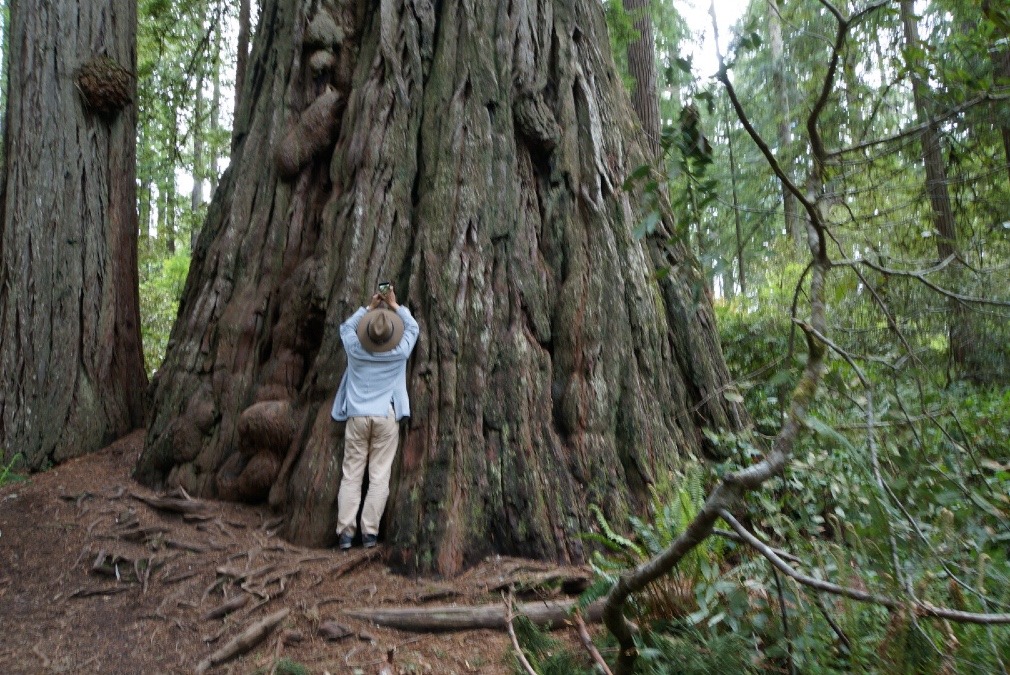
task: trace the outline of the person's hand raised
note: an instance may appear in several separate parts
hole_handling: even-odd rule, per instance
[[[395,288],[390,284],[389,290],[384,297],[385,301],[391,310],[396,311],[399,306],[396,299]]]
[[[377,293],[372,296],[370,303],[367,308],[370,311],[378,308],[385,299],[382,295]]]

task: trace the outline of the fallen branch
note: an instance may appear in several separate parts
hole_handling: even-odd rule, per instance
[[[441,606],[424,608],[404,607],[380,608],[356,608],[345,610],[341,613],[353,618],[370,621],[378,625],[416,632],[484,629],[507,629],[507,613],[500,604],[474,606]],[[536,625],[559,625],[568,620],[573,609],[577,607],[577,601],[524,602],[517,606],[518,612],[526,616]],[[603,605],[601,600],[585,608],[585,616],[592,621],[599,621],[602,615]]]
[[[199,675],[205,673],[212,667],[226,662],[235,657],[250,651],[266,638],[278,624],[286,618],[290,612],[290,608],[285,608],[251,625],[240,634],[198,664],[195,671]]]

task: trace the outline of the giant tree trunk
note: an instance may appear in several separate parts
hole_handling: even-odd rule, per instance
[[[0,449],[5,460],[19,452],[33,469],[96,449],[143,423],[143,396],[146,380],[139,334],[135,165],[136,110],[133,105],[135,57],[135,3],[128,0],[55,0],[43,3],[19,0],[10,5],[11,16],[8,124],[5,139],[6,161],[0,194]]]
[[[422,327],[408,373],[413,418],[406,424],[383,528],[396,560],[411,568],[451,573],[493,551],[568,561],[584,558],[579,534],[592,528],[587,506],[598,503],[616,523],[645,506],[649,488],[689,455],[703,452],[701,427],[738,427],[740,413],[721,396],[727,377],[704,284],[684,247],[631,236],[638,217],[636,196],[619,191],[627,172],[646,161],[642,140],[610,55],[599,4],[554,0],[490,3],[466,1],[264,2],[236,128],[231,165],[219,185],[198,243],[165,363],[156,378],[153,419],[136,476],[151,485],[178,484],[196,494],[269,502],[285,515],[287,537],[308,546],[332,543],[344,426],[329,419],[330,405],[345,364],[337,327],[370,295],[379,279],[390,278]],[[656,279],[659,266],[671,266],[670,274]]]

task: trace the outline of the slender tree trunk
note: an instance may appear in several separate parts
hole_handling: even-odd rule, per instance
[[[780,0],[768,0],[769,40],[772,59],[772,86],[777,104],[776,108],[778,149],[778,159],[787,170],[791,166],[792,141],[790,105],[786,77],[786,62],[784,54]],[[801,216],[795,196],[785,186],[781,187],[785,228],[802,252],[808,249],[806,226],[805,222]]]
[[[735,230],[736,252],[738,272],[738,279],[740,287],[740,294],[746,298],[745,242],[743,237],[739,206],[737,186],[737,172],[733,145],[732,130],[727,115],[726,124],[726,134],[730,168],[730,179],[732,191]]]
[[[165,363],[157,373],[149,438],[135,475],[152,485],[182,485],[195,494],[269,502],[285,516],[285,535],[301,544],[332,544],[344,428],[330,419],[330,405],[345,365],[338,325],[372,294],[378,279],[389,278],[422,327],[408,373],[412,417],[404,428],[382,532],[395,563],[450,574],[493,551],[574,562],[585,558],[579,534],[593,528],[588,505],[598,503],[615,523],[647,507],[649,486],[679,465],[684,454],[703,452],[701,427],[736,428],[742,412],[719,395],[728,380],[702,278],[684,246],[668,246],[671,222],[653,239],[638,241],[630,233],[641,215],[636,198],[619,189],[628,173],[647,159],[610,54],[600,5],[563,0],[480,3],[465,0],[308,3],[264,1],[235,130],[232,156],[199,239]]]
[[[1010,86],[1010,51],[1007,47],[1006,41],[1010,38],[1010,33],[1004,29],[990,47],[989,52],[995,82],[997,86]],[[1010,105],[1003,104],[993,104],[996,111],[1002,108],[1001,120],[998,125],[1004,148],[1004,156],[1009,177],[1010,175],[1010,125],[1004,121],[1010,116]],[[983,0],[982,7],[983,15],[996,26],[1006,26],[1005,22],[997,21],[991,0]]]
[[[138,196],[138,234],[140,242],[145,242],[149,239],[150,233],[151,206],[152,194],[152,185],[150,181],[145,181],[140,184]]]
[[[221,125],[221,106],[222,94],[221,79],[222,57],[222,30],[216,29],[215,34],[212,63],[212,92],[209,127],[211,135],[211,141],[208,149],[207,178],[212,191],[219,181],[218,167],[218,161],[226,152],[226,147],[217,141]]]
[[[4,143],[8,162],[2,175],[0,225],[0,452],[5,460],[19,452],[33,469],[95,450],[143,423],[143,395],[147,383],[140,340],[138,302],[135,127],[135,3],[129,0],[54,0],[43,3],[19,0],[10,4],[12,67],[9,72],[8,123]],[[105,86],[105,96],[95,93],[95,83]]]
[[[632,17],[638,37],[627,45],[628,70],[636,82],[632,94],[632,105],[643,127],[648,147],[654,157],[660,153],[660,143],[661,123],[659,115],[657,84],[655,41],[650,10],[650,0],[622,0],[625,11]]]
[[[249,53],[250,35],[251,31],[250,0],[239,0],[239,12],[235,77],[235,98],[234,119],[237,120],[242,104],[241,98],[243,91],[246,75]]]
[[[162,201],[159,217],[160,222],[158,235],[160,240],[164,243],[165,251],[171,256],[176,252],[176,205],[177,195],[174,172],[163,180],[161,193]]]
[[[957,253],[957,230],[947,184],[946,167],[943,155],[938,125],[935,121],[928,85],[919,74],[919,64],[914,62],[910,66],[914,102],[920,123],[925,124],[922,139],[922,153],[926,176],[926,191],[929,198],[937,233],[936,241],[938,257],[942,260]],[[948,331],[951,361],[961,369],[966,365],[969,356],[967,316],[961,304],[952,300],[949,304]],[[917,27],[917,19],[914,13],[914,0],[901,0],[900,7],[906,46],[909,54],[917,54],[921,50]]]
[[[189,243],[189,250],[194,249],[198,230],[197,219],[203,200],[203,192],[205,176],[204,163],[204,135],[206,127],[203,92],[204,82],[204,74],[202,68],[196,80],[195,93],[193,127],[191,131],[193,139],[193,162],[192,173],[193,183],[190,198],[190,204],[192,216],[190,224]]]

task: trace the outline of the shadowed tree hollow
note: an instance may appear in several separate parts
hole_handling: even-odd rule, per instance
[[[136,475],[144,482],[227,499],[266,500],[284,516],[288,538],[306,545],[332,544],[344,431],[328,414],[345,362],[338,327],[388,277],[422,328],[407,374],[413,417],[404,425],[382,531],[395,562],[410,568],[451,574],[492,551],[568,562],[584,559],[579,534],[592,528],[587,506],[596,502],[616,521],[645,507],[649,485],[663,478],[689,453],[703,453],[701,427],[738,427],[741,414],[720,395],[728,380],[702,279],[685,249],[661,234],[639,241],[631,233],[639,219],[637,197],[620,190],[625,177],[647,158],[641,132],[613,66],[601,5],[593,2],[534,0],[500,3],[416,0],[264,2],[241,98],[230,167],[221,181],[197,246],[165,363],[155,379],[152,420]]]
[[[8,90],[3,171],[0,182],[0,458],[5,462],[18,453],[32,470],[98,449],[144,423],[144,394],[147,384],[141,345],[138,291],[134,79],[135,61],[136,3],[129,0],[56,0],[42,3],[23,0],[10,3]]]

